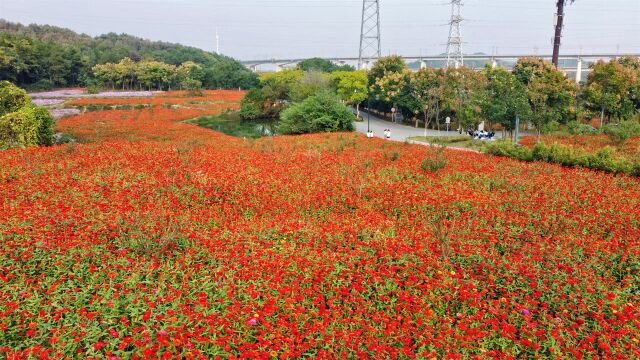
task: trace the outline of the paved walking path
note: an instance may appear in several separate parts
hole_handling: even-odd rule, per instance
[[[371,113],[370,123],[370,127],[376,137],[384,138],[384,129],[391,129],[391,140],[404,142],[407,138],[419,136],[425,136],[425,128],[416,128],[411,126],[394,123],[379,118],[372,114]],[[448,131],[450,132],[433,130],[428,129],[426,132],[426,136],[462,136],[456,131]],[[366,134],[368,127],[368,118],[369,114],[361,111],[361,116],[364,118],[364,122],[356,122],[356,127],[357,131]]]

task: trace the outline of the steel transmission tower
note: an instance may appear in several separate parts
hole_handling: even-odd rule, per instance
[[[363,5],[361,31],[359,57],[359,68],[362,69],[371,64],[372,60],[381,57],[380,23],[380,11],[379,0],[363,0]]]
[[[462,51],[462,43],[461,24],[464,19],[461,14],[462,0],[451,0],[452,12],[450,23],[450,29],[447,47],[447,66],[453,66],[458,67],[464,65],[464,59]]]

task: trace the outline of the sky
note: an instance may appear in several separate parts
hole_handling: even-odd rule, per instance
[[[212,51],[216,48],[215,33],[218,28],[221,53],[243,60],[319,57],[358,57],[362,0],[0,0],[0,17],[13,22],[57,25],[94,36],[109,32],[126,33],[148,39],[180,43]],[[466,0],[462,11],[466,21],[462,24],[463,53],[530,54],[551,54],[556,0]],[[640,53],[640,0],[578,0],[567,8],[562,52],[566,54],[613,53]],[[381,12],[382,51],[384,55],[397,54],[408,56],[442,54],[446,49],[451,9],[446,0],[380,0]]]

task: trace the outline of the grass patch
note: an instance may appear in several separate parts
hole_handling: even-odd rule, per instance
[[[422,136],[417,137],[413,137],[409,138],[410,140],[427,143],[428,144],[442,145],[446,145],[447,147],[458,148],[473,149],[471,150],[481,151],[483,150],[487,142],[482,140],[475,140],[468,136],[460,136],[442,137],[428,136],[426,137]]]

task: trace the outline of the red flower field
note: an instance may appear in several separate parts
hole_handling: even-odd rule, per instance
[[[640,179],[540,163],[525,163],[473,153],[449,151],[443,155],[429,148],[366,138],[359,134],[325,134],[244,141],[179,121],[224,110],[156,107],[139,110],[94,112],[59,120],[58,129],[75,137],[79,144],[0,152],[0,358],[203,358],[418,358],[455,359],[576,358],[631,359],[640,357]],[[443,156],[448,166],[434,173],[423,170],[423,162]],[[233,109],[242,95],[219,99]]]

